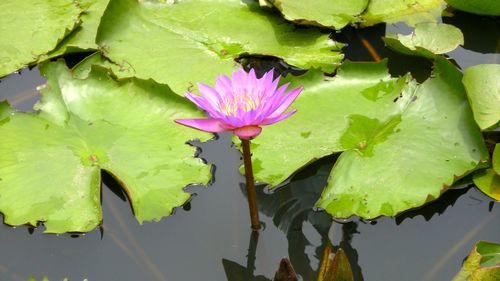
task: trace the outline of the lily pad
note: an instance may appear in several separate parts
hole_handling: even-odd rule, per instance
[[[49,57],[55,57],[67,53],[92,50],[97,50],[98,47],[95,41],[100,20],[109,1],[110,0],[78,0],[78,5],[84,10],[80,18],[82,23],[74,30],[59,44],[57,48],[49,53]]]
[[[408,35],[394,34],[388,34],[383,40],[390,48],[395,50],[404,54],[422,56],[429,58],[434,58],[436,54],[442,54],[453,51],[455,49],[460,45],[464,44],[464,39],[463,35],[459,29],[451,25],[434,23],[422,23],[416,25],[414,32]]]
[[[493,169],[485,169],[487,170],[482,170],[475,173],[473,177],[474,184],[484,193],[495,200],[500,201],[500,175],[496,173]]]
[[[82,232],[92,230],[101,222],[100,193],[100,170],[105,170],[114,176],[122,185],[128,196],[137,220],[141,223],[145,220],[157,220],[172,213],[173,208],[182,205],[191,196],[182,190],[188,184],[208,181],[210,167],[193,157],[194,149],[184,143],[190,138],[207,138],[208,135],[175,125],[173,120],[182,116],[203,115],[181,98],[171,92],[168,88],[149,81],[131,79],[115,82],[103,69],[93,69],[85,79],[75,78],[62,62],[41,65],[41,72],[49,80],[42,90],[42,99],[36,106],[37,114],[17,112],[4,106],[0,108],[8,113],[0,122],[0,133],[3,137],[0,146],[0,209],[4,216],[5,223],[12,225],[45,223],[46,232],[57,233],[73,231]]]
[[[269,0],[268,2],[275,6],[283,14],[285,18],[299,24],[307,24],[340,29],[351,23],[354,23],[358,21],[358,17],[366,8],[368,4],[369,0],[353,0],[349,1],[339,0],[295,1],[297,0]]]
[[[215,0],[203,0],[199,1],[189,0],[177,1],[173,4],[130,0],[111,0],[102,18],[97,37],[97,41],[106,57],[119,66],[114,73],[120,78],[133,76],[144,79],[151,79],[169,85],[174,92],[182,94],[199,82],[211,83],[217,75],[232,72],[237,65],[234,59],[247,54],[273,56],[282,58],[289,64],[304,68],[316,67],[328,72],[334,71],[344,56],[339,52],[342,45],[331,40],[327,34],[323,34],[317,29],[312,28],[296,29],[294,25],[285,21],[271,12],[264,11],[254,2],[243,3],[238,0],[230,0],[222,2]]]
[[[328,185],[317,204],[335,217],[348,217],[354,214],[366,218],[374,218],[381,215],[392,216],[402,211],[419,206],[440,196],[456,179],[466,175],[487,159],[488,155],[481,134],[473,121],[464,90],[460,83],[461,73],[450,63],[444,59],[440,59],[436,62],[433,77],[417,87],[407,86],[401,94],[400,111],[397,115],[389,116],[377,122],[382,125],[375,135],[385,137],[375,138],[365,137],[368,128],[359,129],[359,137],[352,142],[353,148],[343,153],[334,167]],[[357,130],[354,121],[346,131]],[[374,146],[371,153],[367,153],[370,145]],[[366,144],[364,148],[360,146],[366,139]]]
[[[482,15],[500,16],[500,1],[494,0],[446,0],[447,3],[454,8],[460,10],[471,13]]]
[[[336,217],[346,217],[358,215],[368,219],[383,215],[394,215],[404,210],[419,206],[437,197],[451,185],[457,177],[467,174],[487,159],[487,152],[481,135],[473,120],[461,81],[461,73],[445,59],[438,59],[432,78],[420,85],[406,77],[390,78],[384,63],[345,63],[334,78],[326,78],[319,73],[310,71],[306,76],[291,79],[294,83],[304,85],[305,90],[293,105],[299,112],[287,120],[265,128],[260,136],[253,141],[254,167],[257,179],[275,185],[282,182],[308,163],[335,152],[344,151],[333,168],[327,187],[317,205]]]
[[[482,130],[491,129],[498,127],[500,120],[500,82],[498,78],[500,77],[500,64],[482,64],[480,65],[472,66],[465,69],[464,74],[463,81],[474,115],[474,117],[477,123]]]
[[[495,281],[500,279],[500,244],[483,241],[479,241],[475,246],[464,263],[462,268],[458,274],[454,277],[453,281]]]
[[[15,71],[42,60],[47,53],[55,48],[58,43],[78,24],[79,18],[81,11],[74,1],[70,0],[56,0],[52,1],[38,0],[1,0],[0,5],[0,77],[7,75]]]
[[[479,171],[476,172],[473,177],[474,182],[479,189],[484,193],[495,200],[500,201],[500,144],[496,144],[493,154],[492,161],[492,168]]]
[[[369,4],[366,10],[361,16],[363,20],[362,25],[365,26],[371,26],[382,22],[391,23],[402,21],[404,21],[410,25],[414,25],[418,23],[427,22],[436,22],[441,13],[446,6],[444,0],[370,0]]]

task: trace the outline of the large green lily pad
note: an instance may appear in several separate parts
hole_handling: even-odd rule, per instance
[[[434,23],[420,23],[415,26],[415,31],[408,35],[394,34],[389,34],[384,38],[384,42],[391,48],[404,54],[423,56],[429,58],[434,58],[436,54],[442,54],[453,51],[455,49],[460,45],[464,43],[464,39],[463,35],[459,29],[451,25]]]
[[[476,121],[480,128],[484,130],[496,128],[499,124],[500,120],[500,83],[499,79],[500,75],[500,64],[482,64],[480,65],[472,66],[465,69],[464,74],[463,81],[474,115]]]
[[[363,20],[362,25],[365,26],[371,26],[382,22],[393,23],[400,21],[404,21],[410,25],[414,25],[418,23],[427,22],[435,22],[440,15],[442,11],[446,6],[444,0],[370,0],[369,4],[366,10],[361,16]]]
[[[494,0],[446,0],[447,3],[454,8],[460,10],[476,14],[483,15],[500,16],[500,1]]]
[[[81,11],[74,1],[70,0],[55,0],[51,1],[41,0],[1,0],[0,5],[0,77],[7,75],[30,64],[35,63],[42,59],[44,55],[56,47],[56,46],[78,23]]]
[[[493,281],[500,280],[500,244],[483,241],[479,241],[474,247],[464,263],[459,273],[454,277],[453,281]]]
[[[337,161],[331,173],[328,184],[317,204],[335,217],[346,217],[358,215],[368,219],[383,215],[394,215],[404,210],[419,206],[437,197],[453,183],[455,179],[470,172],[487,159],[487,152],[481,135],[474,121],[461,82],[461,73],[445,59],[438,59],[432,78],[420,85],[407,77],[391,79],[384,64],[362,63],[345,63],[334,78],[325,78],[320,73],[312,72],[303,77],[292,79],[294,83],[304,85],[305,89],[293,105],[298,111],[294,116],[280,123],[264,128],[263,133],[253,141],[254,164],[257,179],[275,185],[290,177],[294,172],[314,160],[339,151],[345,151]]]
[[[56,49],[50,52],[49,57],[55,57],[67,53],[92,50],[97,50],[98,47],[95,41],[100,20],[109,1],[110,0],[78,0],[78,5],[84,10],[80,18],[82,23],[74,30],[60,43]]]
[[[353,0],[349,1],[339,0],[325,0],[307,1],[285,0],[269,0],[268,2],[275,6],[284,16],[288,20],[293,21],[299,24],[307,24],[328,27],[336,29],[340,29],[351,23],[354,23],[358,21],[358,17],[366,8],[369,0]]]
[[[217,0],[190,0],[176,1],[174,5],[131,0],[111,0],[102,18],[98,33],[97,40],[106,57],[119,66],[115,72],[118,77],[129,77],[134,76],[144,79],[151,78],[158,82],[168,84],[174,92],[181,94],[190,89],[198,82],[212,83],[217,75],[230,73],[238,66],[233,59],[244,54],[254,54],[280,57],[290,64],[303,68],[318,67],[327,72],[333,71],[340,62],[343,56],[339,52],[341,45],[329,39],[328,34],[323,34],[313,28],[296,29],[293,24],[288,23],[271,12],[262,11],[258,3],[248,2],[243,3],[238,0],[221,1]]]
[[[137,221],[156,220],[171,213],[174,207],[182,205],[191,196],[182,190],[187,184],[208,182],[209,176],[209,167],[193,157],[194,149],[184,143],[191,138],[205,138],[209,135],[176,125],[172,120],[181,116],[204,115],[165,87],[149,81],[133,79],[116,82],[103,70],[93,69],[86,79],[75,79],[62,62],[41,65],[41,72],[49,80],[42,91],[42,101],[36,105],[37,114],[16,112],[5,106],[0,107],[3,113],[0,128],[1,139],[0,148],[0,210],[4,215],[5,223],[12,225],[44,223],[47,232],[58,233],[72,231],[88,231],[96,227],[101,221],[100,194],[100,179],[101,169],[109,172],[121,183],[129,198]]]

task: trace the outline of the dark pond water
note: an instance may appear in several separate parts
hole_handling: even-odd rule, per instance
[[[219,139],[200,144],[202,151],[200,156],[216,166],[214,182],[208,186],[193,186],[188,189],[194,194],[190,203],[176,210],[176,214],[157,223],[138,225],[119,186],[106,174],[102,190],[102,203],[104,222],[102,228],[83,235],[46,235],[41,228],[35,229],[25,226],[13,228],[0,224],[0,280],[25,280],[32,275],[39,279],[46,274],[53,281],[67,277],[74,281],[87,278],[91,281],[138,280],[168,281],[223,280],[271,280],[282,257],[289,257],[298,274],[307,281],[316,279],[324,248],[329,239],[335,247],[341,246],[346,252],[358,280],[380,281],[391,280],[450,280],[459,269],[464,258],[478,239],[500,242],[500,205],[492,201],[470,185],[448,191],[439,199],[417,210],[413,210],[394,218],[385,217],[371,222],[356,220],[334,222],[324,213],[315,213],[311,209],[319,194],[336,156],[327,157],[315,163],[294,177],[289,185],[272,194],[258,193],[262,220],[266,227],[257,238],[251,235],[246,199],[241,187],[244,181],[238,170],[240,155],[232,146],[228,135],[221,135]],[[384,48],[380,37],[387,32],[408,32],[404,25],[381,25],[361,30],[346,30],[337,37],[351,43],[345,50],[350,60],[373,60],[374,56],[389,57],[390,72],[398,74],[410,71],[422,80],[429,72],[431,65],[427,60],[400,55]],[[483,63],[499,63],[499,19],[459,14],[443,21],[460,27],[465,34],[465,45],[450,54],[460,67]],[[35,88],[44,81],[34,69],[4,78],[0,83],[0,100],[7,99],[20,110],[30,110],[37,97]],[[372,53],[368,52],[366,41],[373,49]]]

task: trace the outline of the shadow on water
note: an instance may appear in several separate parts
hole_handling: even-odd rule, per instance
[[[198,280],[260,281],[271,280],[282,257],[288,257],[300,278],[305,281],[316,280],[327,248],[344,249],[352,268],[355,280],[450,280],[460,267],[463,259],[477,240],[498,241],[500,226],[496,221],[500,213],[499,204],[489,199],[472,186],[448,190],[438,199],[419,208],[407,211],[394,218],[384,217],[371,221],[365,221],[354,218],[346,221],[336,221],[324,212],[313,211],[314,204],[320,195],[337,155],[329,156],[318,160],[293,176],[288,184],[270,193],[261,188],[257,188],[261,218],[266,228],[257,236],[250,231],[246,198],[242,191],[244,179],[239,173],[241,157],[228,134],[221,134],[218,138],[202,143],[195,141],[190,143],[200,148],[199,156],[215,166],[213,181],[206,186],[194,185],[185,189],[193,195],[188,203],[177,209],[175,215],[157,222],[138,224],[134,217],[125,193],[112,176],[104,172],[102,194],[103,225],[100,229],[84,234],[45,235],[42,227],[0,227],[0,280],[26,280],[31,274],[39,279],[45,275],[56,281],[68,276],[72,280],[151,280],[155,281]],[[385,48],[381,37],[387,32],[407,32],[408,28],[403,25],[378,25],[360,30],[348,28],[334,36],[337,40],[350,43],[345,49],[347,59],[369,61],[389,57],[389,71],[396,76],[410,71],[421,82],[430,74],[431,62],[420,58],[400,55]],[[460,27],[465,33],[465,46],[449,55],[462,67],[473,64],[493,62],[498,59],[498,18],[487,18],[458,13],[456,18],[444,18],[443,21]],[[0,83],[0,100],[7,100],[19,110],[29,111],[38,98],[35,88],[45,81],[34,68],[2,79]],[[278,71],[300,75],[303,71],[291,67],[278,60],[270,60],[264,57],[252,57],[243,62],[248,66],[259,66],[261,73],[279,64]]]

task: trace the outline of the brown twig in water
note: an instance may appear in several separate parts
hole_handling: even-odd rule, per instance
[[[376,62],[380,61],[381,59],[380,55],[377,52],[370,42],[361,35],[362,34],[356,33],[358,37],[359,37],[361,42],[368,52]]]

